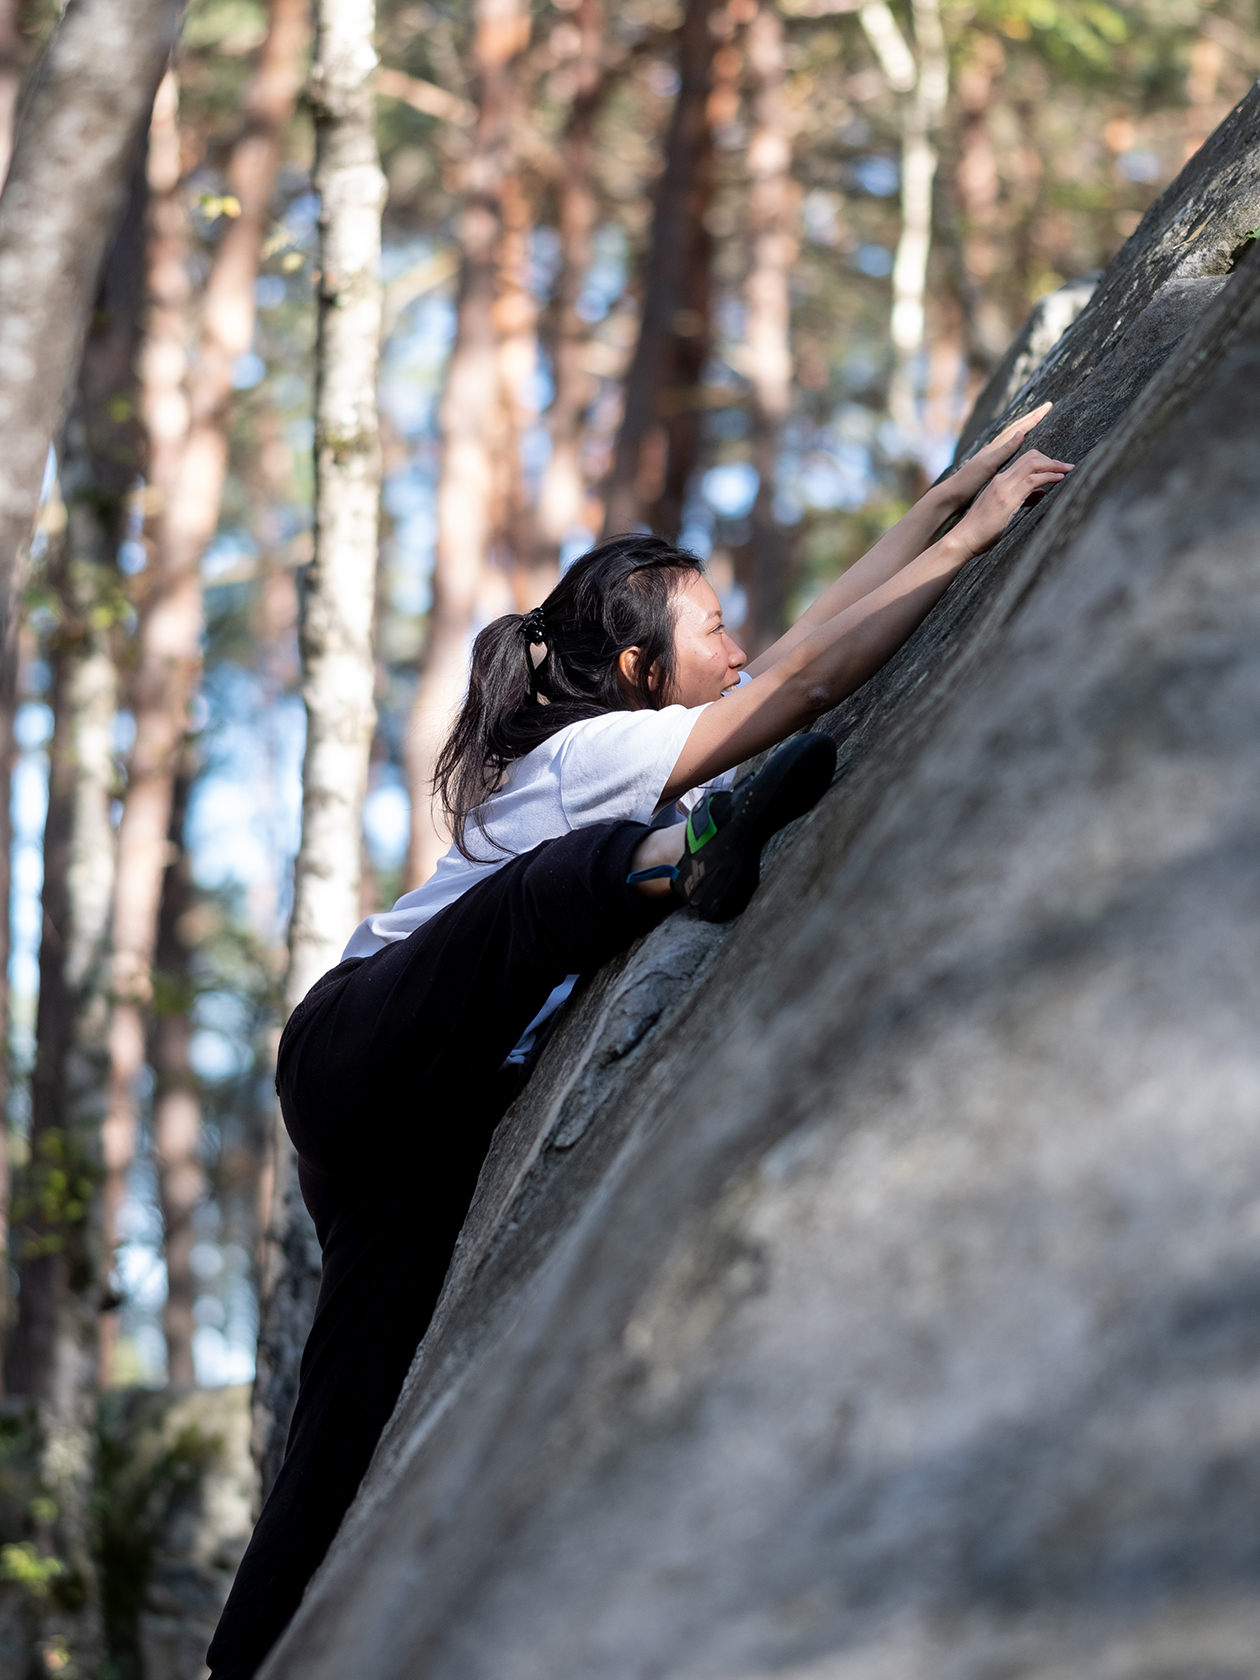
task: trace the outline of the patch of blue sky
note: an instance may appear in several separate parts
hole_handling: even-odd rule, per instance
[[[537,493],[552,453],[553,441],[549,428],[540,422],[526,428],[519,441],[519,453],[527,490],[533,494]]]
[[[363,810],[363,828],[370,856],[377,869],[393,869],[398,867],[406,856],[410,827],[410,801],[398,766],[380,765],[376,783],[368,794]]]
[[[241,1038],[248,1033],[252,1013],[251,1004],[238,993],[225,990],[211,990],[199,994],[193,1007],[192,1018],[197,1026],[216,1031],[229,1037]]]
[[[518,398],[526,407],[536,413],[544,413],[553,401],[555,389],[552,370],[548,359],[540,353],[536,358],[533,366],[520,383]]]
[[[250,390],[258,386],[266,376],[267,368],[264,359],[254,351],[250,350],[238,356],[233,363],[232,372],[232,385],[235,390]]]
[[[139,1308],[150,1311],[158,1310],[167,1298],[168,1284],[165,1266],[157,1249],[146,1242],[126,1241],[117,1250],[117,1263],[121,1288],[132,1303]],[[133,1222],[132,1204],[125,1204],[120,1221]]]
[[[427,611],[431,600],[431,586],[436,538],[436,515],[431,498],[397,521],[392,535],[385,547],[385,570],[390,601],[395,610],[406,615],[417,615]]]
[[[248,1043],[211,1029],[200,1029],[192,1033],[189,1042],[189,1060],[194,1073],[208,1084],[221,1083],[238,1077],[248,1071],[253,1061],[252,1049]]]
[[[313,239],[318,220],[320,204],[319,195],[312,190],[298,195],[291,201],[281,221],[295,244]]]
[[[883,246],[868,243],[860,245],[849,259],[851,265],[860,272],[872,278],[884,278],[891,274],[894,262],[893,254]]]
[[[546,304],[551,297],[562,263],[562,247],[559,233],[555,229],[547,227],[534,228],[530,243],[530,258],[525,282],[539,304]]]
[[[805,507],[821,511],[855,511],[865,503],[872,487],[871,459],[868,451],[853,445],[841,445],[830,451],[814,450],[804,457],[797,478],[796,491]]]
[[[746,462],[730,462],[711,468],[704,474],[701,482],[704,498],[716,513],[727,519],[739,519],[748,515],[756,499],[759,486],[759,476],[754,466]]]
[[[737,295],[729,294],[718,299],[713,311],[713,320],[715,329],[719,336],[732,343],[742,343],[745,331],[746,309],[743,299]]]
[[[436,249],[430,240],[417,239],[399,243],[388,243],[382,248],[379,271],[382,284],[387,285],[420,265],[432,260]]]
[[[193,789],[185,833],[195,880],[207,891],[232,885],[276,887],[286,876],[297,847],[300,826],[301,792],[300,773],[305,724],[303,708],[297,696],[272,697],[254,674],[226,661],[207,674],[206,690],[210,720],[200,739],[206,769]]]
[[[596,231],[593,242],[594,254],[576,305],[578,315],[590,325],[602,321],[624,290],[626,281],[627,245],[624,230],[613,224],[603,224]]]
[[[827,429],[828,440],[840,445],[869,445],[876,433],[879,417],[873,409],[863,404],[850,402],[840,404],[833,410]]]
[[[881,155],[870,155],[855,160],[850,166],[852,177],[861,190],[873,196],[890,197],[898,192],[900,184],[900,167],[895,159]]]
[[[201,563],[201,576],[208,586],[258,560],[258,546],[253,536],[248,530],[240,527],[218,532],[204,552]]]
[[[32,1005],[38,991],[38,953],[42,922],[40,899],[43,881],[42,840],[48,800],[48,761],[42,748],[51,714],[42,703],[26,702],[17,709],[14,729],[19,742],[30,741],[15,761],[10,784],[10,813],[12,831],[10,897],[9,910],[11,934],[8,975],[16,1004]],[[27,1029],[34,1024],[31,1008],[17,1008],[23,1024],[19,1037],[25,1038]]]
[[[412,462],[402,470],[391,475],[384,484],[382,498],[385,509],[392,518],[399,520],[423,513],[431,516],[435,505],[435,489],[430,475],[422,472],[416,463]]]
[[[265,310],[277,307],[285,301],[287,294],[287,288],[281,275],[265,274],[257,278],[255,284],[255,302],[258,309]]]
[[[117,559],[120,570],[127,576],[134,576],[146,570],[148,556],[145,544],[136,538],[127,538],[120,544]]]
[[[595,542],[594,534],[587,529],[579,527],[567,534],[561,543],[559,561],[562,574],[579,558],[593,547]]]

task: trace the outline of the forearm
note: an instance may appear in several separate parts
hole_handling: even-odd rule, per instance
[[[808,636],[887,583],[925,551],[939,526],[958,508],[958,498],[951,493],[948,481],[929,490],[867,553],[821,593],[783,637],[749,666],[750,675],[757,676],[772,667]]]
[[[871,678],[915,630],[971,556],[969,548],[951,533],[897,569],[892,575],[809,634],[787,658],[795,685],[807,691],[806,707],[817,712],[829,710]]]
[[[911,635],[972,555],[965,542],[951,532],[871,593],[817,629],[808,632],[773,668],[707,710],[696,724],[663,797],[666,802],[753,756],[829,711],[869,680]]]

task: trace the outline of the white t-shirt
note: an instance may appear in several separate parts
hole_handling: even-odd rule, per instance
[[[580,827],[609,820],[650,823],[657,812],[663,790],[693,726],[707,708],[672,705],[659,710],[615,711],[571,724],[507,767],[501,784],[480,809],[484,831],[474,815],[464,829],[474,862],[452,845],[426,884],[400,897],[391,910],[372,914],[358,926],[343,952],[343,959],[367,956],[406,937],[511,858]],[[536,1031],[569,997],[577,976],[569,976],[551,995],[507,1060],[522,1063],[532,1050]],[[679,801],[680,818],[706,791],[697,787]],[[729,787],[734,775],[731,770],[705,787]]]

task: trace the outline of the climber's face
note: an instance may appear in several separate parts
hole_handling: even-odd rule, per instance
[[[689,574],[675,593],[674,675],[667,701],[692,708],[717,699],[736,682],[747,657],[723,624],[720,601],[710,583],[699,574]]]

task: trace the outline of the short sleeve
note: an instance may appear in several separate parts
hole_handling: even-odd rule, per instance
[[[572,726],[556,761],[563,814],[572,829],[605,820],[649,822],[657,807],[674,766],[694,726],[706,707],[688,708],[676,704],[657,710],[611,712]]]

